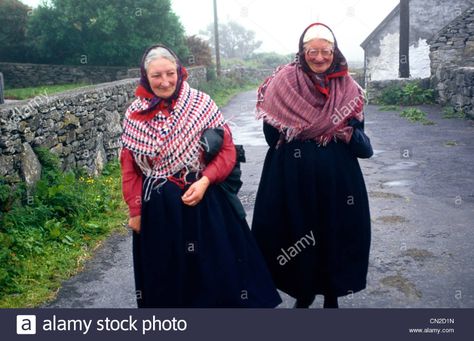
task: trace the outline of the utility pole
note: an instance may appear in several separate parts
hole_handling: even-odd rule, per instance
[[[409,5],[409,0],[400,0],[400,34],[399,57],[399,78],[409,78],[410,74],[409,57],[410,22]]]
[[[0,71],[0,104],[3,104],[4,102],[4,86],[3,75]]]
[[[217,4],[217,0],[213,0],[214,8],[214,26],[215,44],[216,64],[216,72],[218,77],[222,76],[221,75],[221,66],[220,55],[219,38],[218,23]]]

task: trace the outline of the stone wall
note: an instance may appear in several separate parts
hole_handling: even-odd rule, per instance
[[[199,84],[206,83],[207,81],[207,68],[204,66],[195,66],[197,67],[193,67],[187,68],[189,74],[188,83],[189,83],[191,87],[198,88]]]
[[[109,82],[127,78],[128,67],[81,66],[59,65],[33,64],[9,63],[0,62],[0,71],[4,76],[5,85],[9,88],[14,88],[33,87],[41,85],[51,85],[77,83],[95,84]]]
[[[136,68],[118,67],[86,66],[53,65],[35,64],[5,63],[0,62],[0,70],[4,75],[6,85],[10,88],[32,87],[42,85],[49,85],[79,83],[94,84],[104,83],[119,80],[140,77],[140,69]],[[197,66],[188,68],[189,76],[189,83],[195,88],[201,82],[206,82],[206,67],[202,66]]]
[[[431,82],[438,95],[439,104],[451,106],[457,111],[461,111],[467,114],[470,118],[474,118],[474,7],[471,7],[439,32],[431,41],[430,57],[431,61]]]
[[[32,162],[31,157],[24,157],[32,154],[31,149],[37,147],[43,147],[47,148],[59,156],[62,162],[63,169],[77,168],[84,168],[91,174],[98,174],[106,161],[117,157],[123,114],[133,96],[137,83],[137,79],[129,79],[110,83],[102,84],[69,91],[56,95],[42,94],[32,99],[0,106],[0,176],[5,177],[10,181],[15,181],[28,178],[28,170]]]

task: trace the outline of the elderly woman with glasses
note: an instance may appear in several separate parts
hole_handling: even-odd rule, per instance
[[[368,197],[358,158],[370,158],[373,153],[369,138],[364,134],[364,92],[348,73],[348,66],[331,30],[324,24],[317,23],[309,26],[301,36],[296,61],[281,67],[261,85],[258,92],[257,117],[263,119],[265,137],[269,147],[265,161],[256,200],[252,229],[278,288],[296,298],[295,308],[308,308],[317,294],[324,295],[324,308],[338,308],[338,297],[358,292],[366,287],[370,242],[370,218]]]

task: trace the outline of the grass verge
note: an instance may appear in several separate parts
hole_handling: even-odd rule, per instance
[[[44,95],[45,93],[48,95],[82,87],[90,85],[83,83],[77,84],[54,85],[34,87],[24,88],[7,89],[4,91],[4,95],[5,99],[17,100],[21,100],[33,98],[39,95]]]
[[[461,110],[457,110],[453,107],[447,107],[443,108],[443,114],[442,118],[445,119],[466,119],[466,114]]]
[[[54,298],[63,281],[80,271],[87,260],[93,255],[94,251],[110,233],[119,229],[126,220],[127,210],[121,196],[120,168],[118,162],[109,163],[101,176],[96,178],[89,177],[79,172],[60,173],[55,166],[48,165],[48,158],[54,161],[53,157],[44,150],[38,153],[43,166],[43,175],[34,193],[29,193],[21,183],[14,189],[0,180],[0,308],[23,308],[37,307]]]
[[[411,122],[419,122],[423,124],[424,125],[433,125],[436,123],[432,121],[427,119],[427,114],[423,111],[419,109],[415,108],[407,108],[400,113],[400,116],[405,118],[409,120]]]
[[[383,105],[378,108],[379,111],[397,111],[397,112],[401,110],[400,106],[394,105]]]

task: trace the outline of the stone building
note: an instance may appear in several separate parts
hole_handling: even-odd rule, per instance
[[[429,42],[430,46],[431,72],[431,87],[437,91],[439,104],[453,107],[457,112],[461,112],[474,119],[474,6],[464,12],[437,33]]]
[[[410,10],[410,78],[430,78],[430,40],[443,28],[469,8],[474,6],[474,1],[468,0],[409,0]],[[399,42],[400,20],[400,5],[397,5],[392,11],[364,41],[361,45],[365,53],[365,80],[378,80],[397,79],[399,67]]]

